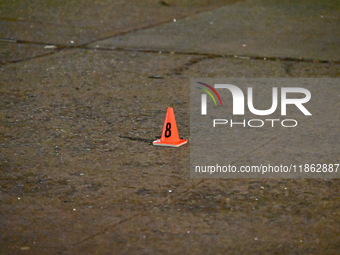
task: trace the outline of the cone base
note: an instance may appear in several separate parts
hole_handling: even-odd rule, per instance
[[[159,140],[154,141],[152,144],[156,146],[161,146],[176,147],[180,147],[180,146],[185,144],[189,141],[184,139],[179,139],[179,141],[174,143],[166,143],[161,141],[161,139],[157,139]]]

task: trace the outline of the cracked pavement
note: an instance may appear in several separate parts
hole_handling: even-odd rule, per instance
[[[0,5],[0,76],[1,92],[0,255],[16,254],[339,254],[338,179],[189,179],[189,144],[178,149],[153,147],[150,142],[160,134],[165,111],[168,106],[174,107],[181,137],[189,137],[189,78],[197,77],[339,77],[339,1],[250,1],[167,0],[117,1],[100,0],[90,1],[35,1],[2,1]],[[253,153],[254,148],[247,148],[244,154]]]

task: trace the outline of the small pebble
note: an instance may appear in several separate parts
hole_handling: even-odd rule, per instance
[[[20,247],[20,250],[25,251],[25,250],[29,250],[31,248],[27,246],[23,246],[25,247]]]
[[[256,237],[253,239],[256,241],[259,239]]]
[[[173,18],[173,22],[176,22],[178,20],[174,19]]]
[[[20,200],[22,198],[18,197],[17,199]]]
[[[168,190],[169,193],[172,193],[172,190]]]
[[[76,211],[76,208],[73,208],[73,211]]]

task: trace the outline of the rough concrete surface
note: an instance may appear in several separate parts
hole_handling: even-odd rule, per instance
[[[284,5],[277,1],[151,1],[102,1],[1,1],[0,6],[0,91],[1,95],[0,210],[0,254],[282,254],[336,254],[340,253],[338,207],[339,179],[189,179],[189,144],[178,149],[157,147],[150,144],[160,134],[165,111],[168,106],[174,107],[181,137],[189,138],[189,77],[339,77],[339,32],[335,28],[339,21],[337,1],[320,4],[316,1],[285,1]],[[282,34],[271,43],[269,48],[261,47],[262,41],[271,42],[273,34],[277,34],[277,26],[263,26],[278,16],[290,22],[279,24],[287,31],[293,30],[292,35]],[[245,157],[265,153],[263,147],[257,151],[245,147]],[[221,23],[214,28],[202,26],[209,20],[210,15]],[[207,38],[200,36],[193,38],[193,34],[204,30],[208,32]],[[220,35],[221,30],[231,32],[235,40]],[[282,44],[282,38],[291,43],[296,39],[300,45]],[[238,47],[243,33],[246,47]],[[144,33],[150,35],[153,39],[145,41]],[[270,154],[271,146],[269,142],[266,147]],[[246,59],[233,55],[248,55]],[[328,141],[337,145],[338,140]],[[228,30],[231,21],[234,27]],[[231,18],[224,23],[225,16]]]
[[[159,50],[216,54],[225,55],[264,56],[286,58],[315,59],[340,61],[339,53],[340,36],[338,15],[340,11],[340,5],[338,1],[289,1],[271,0],[253,1],[247,0],[196,15],[187,17],[180,22],[173,22],[116,37],[93,43],[93,47],[110,47]]]

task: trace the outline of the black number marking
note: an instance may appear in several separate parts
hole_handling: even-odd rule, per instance
[[[166,125],[165,134],[164,134],[166,138],[170,137],[171,135],[171,123],[168,122]]]

